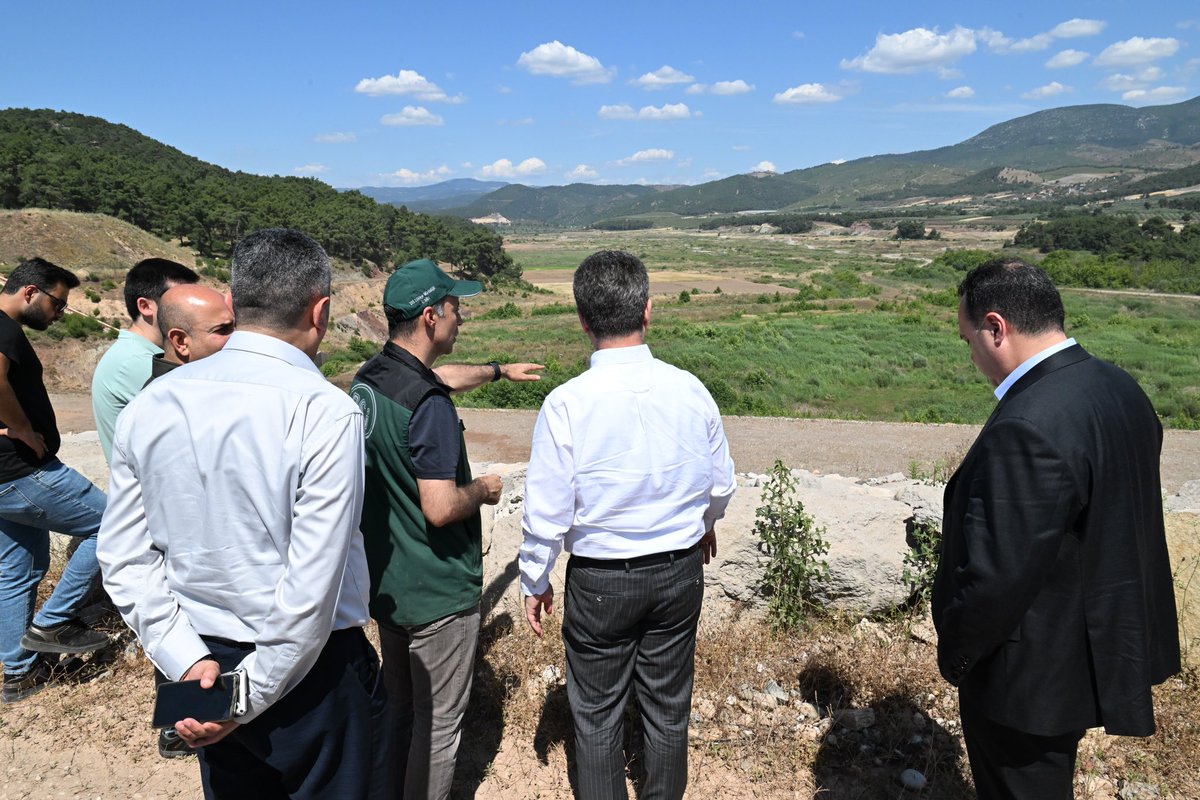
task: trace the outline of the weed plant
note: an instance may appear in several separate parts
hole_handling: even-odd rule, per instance
[[[773,627],[779,630],[789,630],[801,625],[821,611],[816,596],[819,587],[829,578],[829,567],[824,557],[830,549],[823,537],[824,531],[816,526],[812,517],[805,512],[803,504],[795,495],[796,482],[789,468],[777,459],[762,490],[763,505],[757,509],[754,533],[761,540],[763,550],[769,558],[762,581],[763,592],[768,599],[768,613]]]

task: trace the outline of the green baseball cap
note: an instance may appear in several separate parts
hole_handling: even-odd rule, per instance
[[[404,319],[416,318],[425,307],[434,305],[447,296],[468,297],[479,294],[483,287],[479,281],[457,280],[449,276],[430,259],[422,259],[409,262],[396,269],[386,283],[383,299],[385,305],[401,313]]]

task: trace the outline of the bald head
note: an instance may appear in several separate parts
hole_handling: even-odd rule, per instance
[[[164,359],[174,363],[185,363],[201,359],[220,350],[234,330],[234,317],[224,295],[211,288],[197,284],[179,284],[168,289],[158,302],[158,324],[164,338]]]

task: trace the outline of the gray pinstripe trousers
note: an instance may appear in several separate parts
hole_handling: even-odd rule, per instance
[[[625,799],[624,712],[631,690],[636,691],[644,729],[644,780],[639,792],[641,800],[675,800],[682,797],[687,783],[687,741],[694,671],[695,636],[703,595],[703,559],[699,549],[672,562],[626,569],[568,565],[563,631],[567,665],[567,689],[575,727],[578,793],[581,800]]]

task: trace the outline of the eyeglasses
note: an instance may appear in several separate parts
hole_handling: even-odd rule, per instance
[[[62,312],[67,306],[67,300],[58,297],[45,289],[38,287],[34,287],[44,294],[49,297],[56,312]]]

